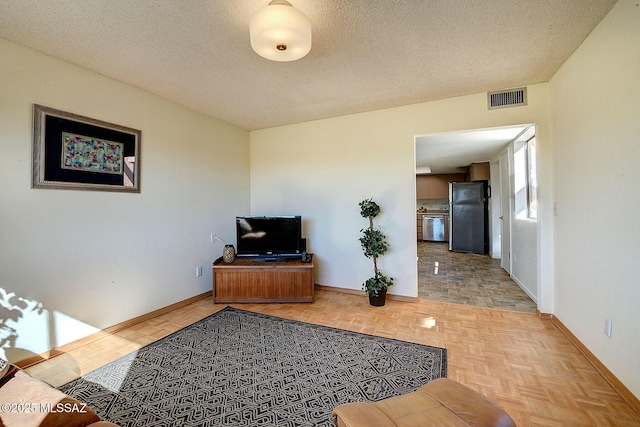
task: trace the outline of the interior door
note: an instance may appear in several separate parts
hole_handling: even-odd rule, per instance
[[[501,195],[500,214],[501,254],[500,266],[511,275],[511,259],[510,255],[511,249],[511,238],[510,234],[511,226],[510,203],[510,184],[511,182],[509,170],[509,157],[507,149],[500,157],[499,163]]]

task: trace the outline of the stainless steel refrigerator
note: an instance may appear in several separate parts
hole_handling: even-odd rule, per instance
[[[464,252],[482,254],[488,253],[489,249],[488,220],[488,186],[486,181],[450,183],[449,188],[450,233],[449,238],[449,250],[456,252]]]

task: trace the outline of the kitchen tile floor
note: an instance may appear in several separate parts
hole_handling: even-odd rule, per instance
[[[447,242],[418,242],[418,290],[419,298],[426,300],[456,303],[485,307],[506,309],[532,313],[536,313],[536,305],[526,293],[512,280],[507,272],[500,267],[499,261],[487,255],[449,252]]]

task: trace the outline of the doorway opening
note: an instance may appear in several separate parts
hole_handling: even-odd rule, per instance
[[[513,162],[514,150],[525,136],[529,138],[535,134],[535,124],[422,135],[415,136],[416,176],[416,210],[418,227],[417,246],[418,298],[530,312],[536,311],[537,234],[535,221],[524,226],[515,223],[514,209],[515,205]],[[451,250],[449,242],[423,240],[420,217],[436,213],[449,214],[450,206],[449,193],[428,192],[429,181],[459,180],[468,181],[485,181],[489,189],[487,203],[488,253],[467,253]],[[516,254],[519,258],[516,270],[528,273],[522,278],[514,277],[512,267]],[[487,175],[474,174],[477,164],[481,164]],[[522,264],[530,264],[522,269]]]

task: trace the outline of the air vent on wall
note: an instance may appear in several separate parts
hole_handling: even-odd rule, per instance
[[[488,93],[488,109],[494,109],[517,106],[527,105],[527,95],[526,88],[518,88],[514,89],[506,90]]]

